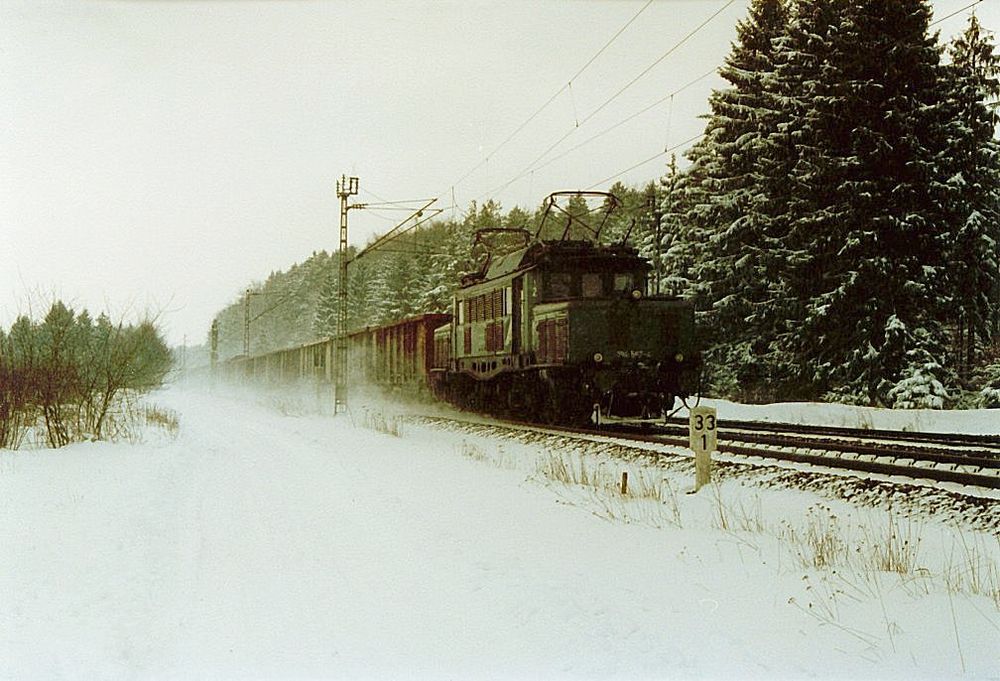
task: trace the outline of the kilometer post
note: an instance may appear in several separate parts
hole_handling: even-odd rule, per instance
[[[694,492],[703,486],[709,484],[711,476],[711,453],[717,449],[717,422],[716,409],[712,407],[692,407],[690,411],[689,421],[690,435],[690,448],[695,452],[696,476]]]

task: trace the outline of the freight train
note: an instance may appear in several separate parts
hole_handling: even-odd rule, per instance
[[[610,212],[620,205],[615,196],[594,192],[560,192],[550,196],[536,234],[523,233],[522,243],[501,253],[487,253],[480,270],[462,278],[448,313],[424,315],[350,333],[348,339],[350,382],[428,392],[461,408],[549,423],[582,423],[604,414],[653,416],[671,408],[675,401],[697,391],[701,364],[696,341],[693,303],[679,297],[648,293],[650,263],[624,242],[602,245],[599,236]],[[327,339],[296,348],[230,360],[226,369],[232,374],[268,380],[313,379],[332,382],[334,340]],[[597,225],[559,203],[569,197],[599,198],[606,209]]]

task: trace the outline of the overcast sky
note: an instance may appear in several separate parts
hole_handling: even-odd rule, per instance
[[[334,183],[344,172],[360,177],[360,202],[439,197],[438,206],[461,213],[471,201],[493,195],[507,209],[517,204],[531,209],[553,190],[609,187],[615,179],[640,185],[662,174],[669,155],[661,153],[701,133],[708,93],[722,82],[711,72],[726,56],[748,0],[627,0],[575,2],[156,2],[0,2],[0,325],[7,326],[18,312],[45,307],[54,295],[96,313],[159,312],[169,342],[203,343],[214,314],[248,285],[321,249],[336,250],[339,206]],[[399,213],[350,212],[351,243],[360,244],[392,226]],[[1000,1],[986,0],[975,8],[984,27],[1000,30]],[[963,28],[968,10],[936,25],[946,39]],[[964,8],[974,0],[936,0],[937,18]],[[555,94],[555,98],[517,136],[503,141]],[[632,18],[632,23],[587,67],[579,71]]]

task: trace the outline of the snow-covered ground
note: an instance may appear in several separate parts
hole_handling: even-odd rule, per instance
[[[1000,545],[996,536],[950,525],[935,516],[914,520],[792,489],[755,487],[736,477],[688,496],[694,468],[686,459],[662,468],[562,446],[553,437],[529,441],[396,421],[387,410],[334,417],[309,414],[282,400],[242,400],[174,387],[152,399],[180,413],[181,432],[175,440],[152,434],[147,444],[81,444],[54,451],[0,451],[0,677],[7,678],[682,678],[999,678],[1000,642]],[[365,428],[386,418],[400,436]],[[628,497],[617,491],[621,470],[631,471]],[[879,562],[901,562],[902,574],[876,568]]]

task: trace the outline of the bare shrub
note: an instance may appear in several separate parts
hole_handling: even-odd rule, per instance
[[[0,447],[19,447],[28,432],[40,426],[48,446],[58,447],[83,439],[104,439],[107,435],[109,414],[123,402],[125,394],[137,394],[160,385],[171,364],[170,351],[150,320],[135,325],[115,324],[104,314],[95,323],[84,309],[78,316],[62,302],[55,301],[40,324],[22,315],[5,335],[0,331],[0,379],[4,388],[0,393]],[[122,425],[119,421],[112,430],[120,430]]]
[[[23,441],[29,425],[34,419],[34,414],[30,404],[31,367],[32,356],[22,357],[20,352],[21,320],[17,321],[8,336],[0,328],[0,448],[16,449]]]

